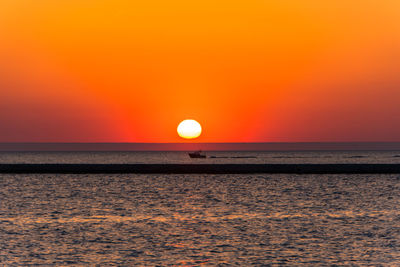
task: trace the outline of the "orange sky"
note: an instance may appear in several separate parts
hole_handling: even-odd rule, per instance
[[[56,0],[0,0],[0,142],[181,142],[175,130],[181,120],[189,118],[196,119],[202,124],[203,134],[195,142],[241,142],[358,141],[400,141],[400,0],[394,0],[251,0],[247,1],[223,0],[188,1],[184,0]]]

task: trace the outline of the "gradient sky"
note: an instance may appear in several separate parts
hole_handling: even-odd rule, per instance
[[[196,142],[400,141],[400,0],[250,0],[246,1],[224,0],[162,0],[0,0],[0,142],[186,142],[177,136],[176,127],[181,120],[189,118],[196,119],[202,124],[203,134]]]

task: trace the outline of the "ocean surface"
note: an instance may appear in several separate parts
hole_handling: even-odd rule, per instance
[[[197,164],[228,163],[232,164],[257,163],[263,164],[270,163],[374,163],[400,163],[400,151],[356,151],[352,152],[348,151],[308,151],[290,152],[291,151],[280,152],[215,152],[210,151],[204,152],[208,157],[204,159],[197,158],[193,159],[189,157],[187,152],[0,152],[0,163],[107,163],[193,163]]]
[[[0,174],[0,266],[25,266],[29,265],[56,266],[225,266],[281,266],[330,266],[335,265],[400,266],[400,175],[297,175],[279,174],[229,175],[113,174],[109,175],[95,174]],[[232,163],[400,163],[400,151],[382,152],[207,152],[207,156],[215,156],[224,158],[190,159],[184,152],[138,152],[0,153],[0,163]],[[254,156],[257,158],[235,158],[243,156]]]

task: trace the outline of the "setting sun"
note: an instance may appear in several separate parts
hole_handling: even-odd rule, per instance
[[[201,125],[196,121],[194,120],[189,119],[182,121],[178,126],[177,131],[179,136],[185,139],[193,139],[199,137],[202,131]]]

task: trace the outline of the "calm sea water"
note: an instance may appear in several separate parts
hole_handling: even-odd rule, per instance
[[[296,266],[341,265],[400,266],[400,175],[258,175],[160,175],[120,174],[104,175],[30,174],[0,174],[0,265],[9,266],[44,265],[130,266],[134,265],[155,266],[214,266],[279,265]],[[180,156],[186,162],[193,162],[183,153],[109,153],[41,153],[35,157],[35,153],[1,153],[1,162],[177,162]],[[396,152],[319,153],[320,157],[313,160],[308,157],[316,153],[286,153],[258,153],[267,162],[399,162]],[[225,159],[211,159],[243,163],[243,159]],[[143,160],[140,155],[148,155]]]
[[[314,152],[204,152],[209,157],[205,159],[191,159],[186,152],[0,152],[0,163],[195,163],[199,164],[204,163],[400,163],[400,151],[358,151],[354,152],[342,151],[318,151]]]

